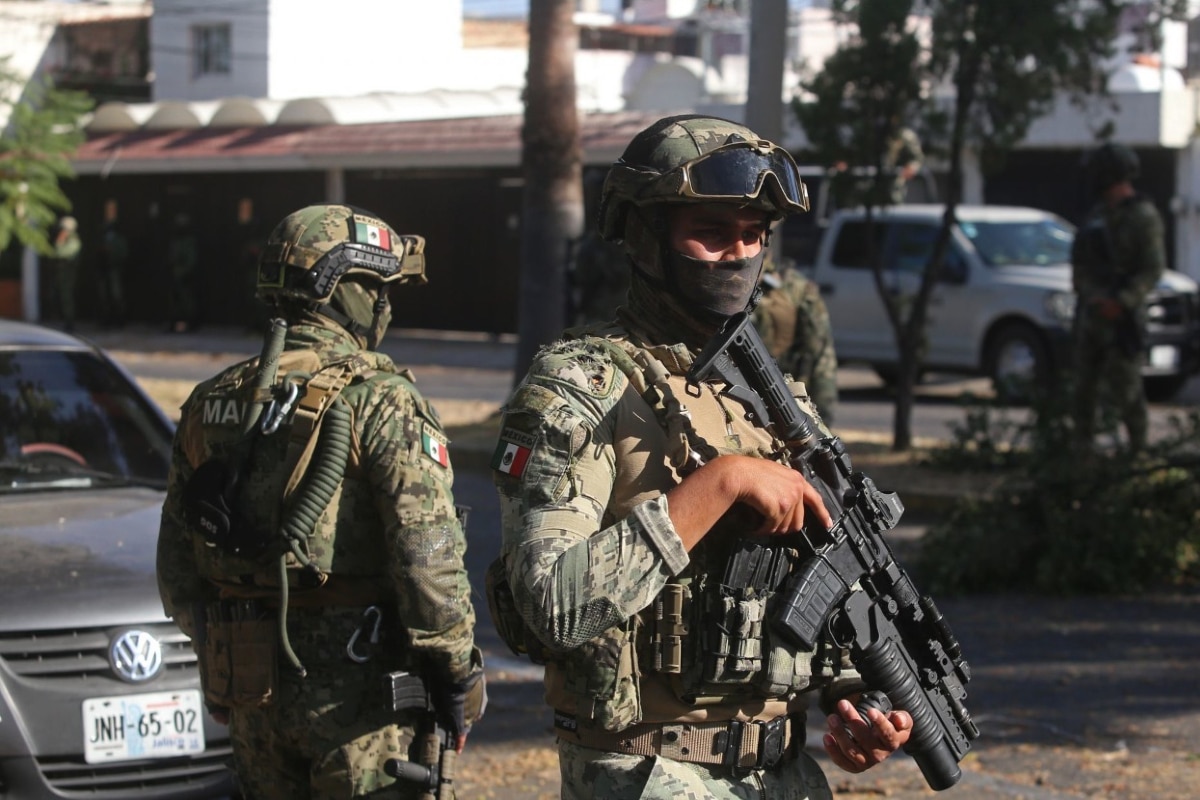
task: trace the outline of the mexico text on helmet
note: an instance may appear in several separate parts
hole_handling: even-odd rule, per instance
[[[313,205],[290,214],[280,222],[269,236],[258,265],[257,294],[261,300],[292,298],[310,303],[328,302],[342,277],[361,276],[379,283],[404,282],[425,283],[424,238],[416,235],[401,235],[372,213],[349,205]]]

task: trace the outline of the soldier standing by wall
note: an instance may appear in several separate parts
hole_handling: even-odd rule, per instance
[[[772,219],[808,208],[797,167],[787,153],[739,124],[709,117],[685,116],[662,119],[635,137],[608,173],[599,228],[606,239],[622,241],[633,265],[629,301],[613,322],[578,332],[542,351],[506,405],[493,466],[503,512],[503,557],[490,572],[493,588],[507,581],[513,603],[496,624],[546,660],[546,698],[554,709],[564,798],[770,797],[775,800],[833,797],[819,766],[804,752],[806,708],[814,695],[828,715],[825,749],[837,765],[855,773],[881,762],[907,741],[913,720],[904,711],[861,718],[850,701],[863,686],[845,655],[825,643],[808,653],[768,635],[764,595],[738,601],[720,588],[741,536],[798,531],[808,513],[831,523],[817,493],[799,473],[768,458],[770,435],[746,421],[745,408],[707,386],[688,386],[685,378],[696,354],[728,318],[746,309],[760,277],[765,237]]]
[[[52,276],[51,286],[54,310],[57,318],[61,320],[65,330],[69,332],[74,330],[76,321],[76,295],[79,273],[82,242],[78,232],[78,223],[73,216],[64,216],[59,222],[52,241],[53,253],[51,258]]]
[[[1166,269],[1162,218],[1149,198],[1137,192],[1131,183],[1139,176],[1140,164],[1135,152],[1119,144],[1109,143],[1097,149],[1087,160],[1087,173],[1095,203],[1076,235],[1072,248],[1073,281],[1078,300],[1073,329],[1075,386],[1073,412],[1077,444],[1087,450],[1093,446],[1097,417],[1119,419],[1125,426],[1130,448],[1137,451],[1147,444],[1148,414],[1141,370],[1143,360],[1146,298]]]
[[[169,281],[168,312],[170,316],[168,330],[175,333],[185,333],[194,329],[197,321],[197,271],[199,256],[199,246],[192,224],[190,215],[185,212],[179,212],[174,217],[172,230],[168,241],[166,257]]]
[[[125,292],[124,288],[129,252],[128,241],[121,231],[116,218],[105,220],[100,232],[98,251],[98,262],[97,277],[99,284],[104,325],[116,327],[122,325],[126,322]]]
[[[461,751],[470,725],[481,715],[485,697],[481,655],[473,645],[475,615],[463,561],[466,545],[452,496],[453,473],[439,416],[417,391],[412,375],[375,350],[391,320],[390,284],[425,282],[424,239],[400,235],[373,214],[344,204],[306,207],[286,217],[267,239],[258,270],[258,296],[289,324],[283,342],[278,325],[263,358],[240,363],[198,386],[181,410],[159,540],[158,575],[165,611],[190,635],[199,655],[209,710],[229,722],[236,770],[248,798],[271,799],[378,797],[416,798],[420,787],[394,781],[384,773],[388,759],[419,760],[416,748],[428,730],[427,697],[451,751]]]

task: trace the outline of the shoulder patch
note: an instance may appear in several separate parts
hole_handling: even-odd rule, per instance
[[[537,362],[531,371],[544,378],[579,388],[596,397],[608,396],[621,381],[622,373],[614,365],[610,352],[595,339],[581,339],[563,342],[540,353]]]
[[[513,477],[520,477],[530,454],[537,440],[535,435],[506,426],[501,431],[498,443],[491,460],[491,467],[495,470]]]
[[[448,438],[434,425],[425,420],[420,420],[422,453],[443,468],[449,467]]]

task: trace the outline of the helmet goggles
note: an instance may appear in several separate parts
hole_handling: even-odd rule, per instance
[[[732,201],[761,202],[769,200],[776,210],[783,213],[806,211],[810,208],[807,188],[801,179],[797,165],[786,150],[765,140],[754,142],[736,142],[715,149],[664,174],[647,187],[646,195],[653,195],[655,200],[669,200],[668,195],[699,201]]]

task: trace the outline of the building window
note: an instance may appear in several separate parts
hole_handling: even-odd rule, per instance
[[[197,26],[192,26],[193,79],[208,75],[228,75],[231,70],[231,25],[221,24]]]

